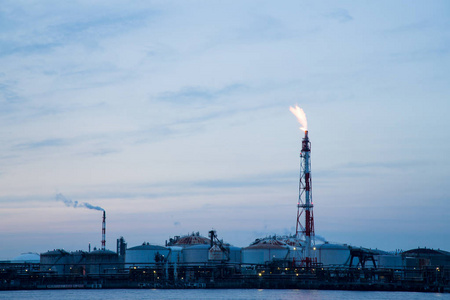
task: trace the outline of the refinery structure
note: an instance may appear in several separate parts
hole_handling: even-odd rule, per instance
[[[297,106],[289,108],[301,124],[303,133],[300,152],[299,195],[296,209],[295,232],[288,236],[284,235],[267,236],[255,240],[246,247],[236,247],[219,238],[218,232],[211,230],[205,236],[197,232],[168,238],[164,244],[158,245],[146,242],[129,247],[123,237],[118,237],[115,251],[106,250],[106,212],[103,208],[84,203],[74,202],[57,193],[57,199],[72,207],[81,206],[102,211],[101,248],[70,252],[58,249],[39,254],[27,253],[9,261],[0,262],[0,289],[94,288],[299,288],[390,290],[404,290],[450,292],[450,252],[424,248],[390,252],[327,242],[316,244],[314,225],[311,167],[311,146],[305,113]]]

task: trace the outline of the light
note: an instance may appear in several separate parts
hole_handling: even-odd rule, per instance
[[[316,249],[316,247],[313,247],[314,252]]]
[[[258,273],[258,274],[261,278],[262,274],[262,273]]]

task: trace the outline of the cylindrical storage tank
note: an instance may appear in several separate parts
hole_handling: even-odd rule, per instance
[[[380,268],[402,268],[403,264],[402,256],[400,255],[378,255],[374,257],[377,261],[377,267]]]
[[[200,244],[184,248],[182,251],[183,255],[183,263],[190,265],[203,265],[207,263],[208,263],[209,250],[210,246],[205,244]]]
[[[230,246],[225,247],[228,249],[229,254],[229,258],[228,262],[231,263],[236,264],[240,264],[241,260],[241,249],[240,247]]]
[[[142,244],[142,245],[126,249],[125,262],[125,268],[136,267],[152,267],[159,263],[163,263],[167,258],[171,249],[165,247],[156,245],[146,244]]]
[[[242,264],[265,264],[272,261],[277,260],[285,260],[289,259],[289,246],[285,243],[281,241],[270,238],[266,238],[268,239],[257,240],[249,246],[242,249]]]
[[[88,252],[83,251],[79,250],[81,251],[75,251],[70,253],[70,263],[71,261],[70,272],[72,274],[85,275],[86,273],[86,264],[88,253]]]
[[[169,256],[169,262],[172,263],[176,263],[178,264],[183,262],[183,258],[182,253],[183,247],[177,246],[169,246],[170,252],[168,258]]]
[[[117,273],[121,266],[119,259],[118,254],[112,251],[108,250],[95,250],[87,253],[86,258],[86,273],[91,274],[112,274]]]
[[[346,245],[325,243],[320,245],[316,245],[316,250],[314,251],[318,262],[323,264],[323,266],[349,266],[350,260],[351,259],[349,247]]]
[[[69,253],[67,251],[60,249],[49,251],[40,255],[40,271],[52,271],[58,274],[66,274],[70,273],[71,258]]]

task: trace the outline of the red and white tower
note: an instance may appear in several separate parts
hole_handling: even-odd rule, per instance
[[[106,219],[105,210],[103,210],[103,214],[102,229],[102,237],[101,246],[101,250],[105,250],[105,246],[106,242],[105,238],[106,230]]]
[[[309,267],[315,260],[312,254],[312,250],[315,244],[314,222],[313,211],[312,193],[311,174],[311,143],[310,143],[307,130],[305,130],[305,135],[302,141],[302,147],[300,155],[301,160],[300,165],[299,197],[297,208],[296,238],[305,241],[304,250],[304,255],[303,264]],[[304,222],[302,225],[302,215],[304,215]]]
[[[299,106],[290,107],[290,111],[295,115],[298,121],[302,126],[300,129],[304,131],[305,135],[302,141],[302,146],[300,154],[300,170],[299,193],[297,208],[296,231],[295,237],[298,242],[304,242],[304,250],[302,262],[304,266],[310,267],[316,260],[312,254],[315,243],[313,208],[312,195],[311,172],[311,144],[308,135],[308,129],[306,116],[303,110]],[[304,223],[302,223],[302,217],[304,214]]]

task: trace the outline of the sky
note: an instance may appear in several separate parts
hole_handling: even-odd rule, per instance
[[[450,3],[446,1],[121,1],[33,1],[3,0],[0,6],[0,220],[0,259],[9,259],[27,251],[41,253],[53,249],[82,250],[101,245],[101,211],[87,208],[86,204],[105,209],[107,221],[106,247],[114,251],[116,238],[123,236],[130,247],[146,242],[162,245],[171,237],[197,232],[205,236],[214,228],[221,239],[237,246],[246,247],[256,238],[295,233],[302,131],[288,107],[298,105],[306,112],[312,149],[312,183],[316,234],[327,241],[388,250],[428,247],[450,250],[450,117]],[[70,203],[80,203],[76,208],[64,205],[61,195]]]

